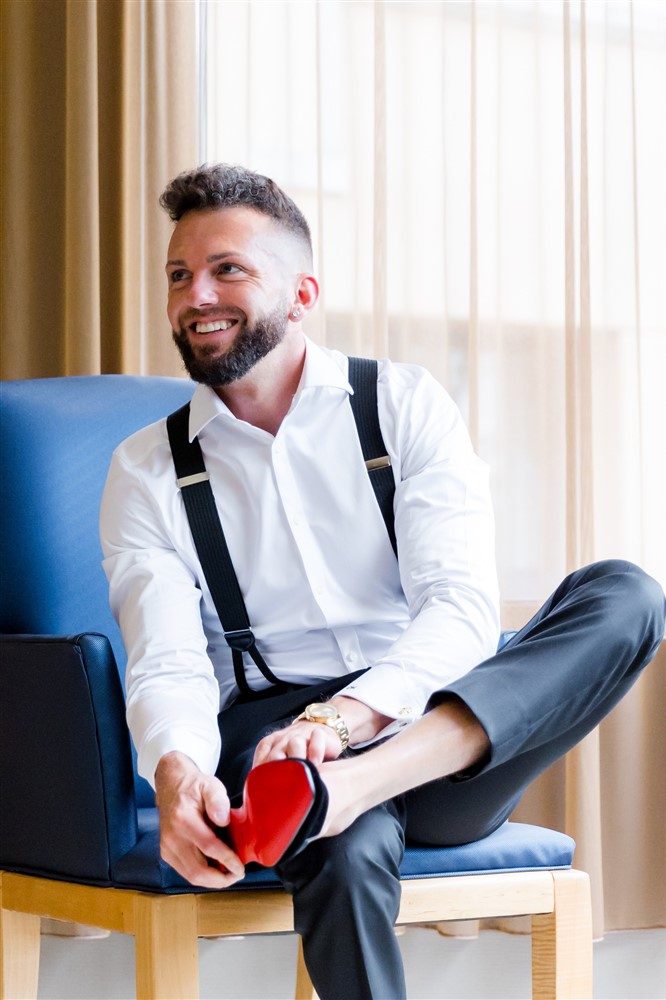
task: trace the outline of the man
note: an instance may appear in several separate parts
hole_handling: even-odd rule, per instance
[[[245,170],[221,165],[180,175],[165,190],[161,201],[175,222],[167,259],[168,311],[174,340],[197,387],[190,410],[189,431],[200,443],[239,583],[262,656],[283,687],[273,688],[246,656],[245,677],[254,694],[239,696],[231,659],[184,513],[164,421],[143,430],[119,447],[109,473],[101,520],[106,572],[128,653],[127,707],[141,772],[157,789],[163,857],[192,883],[213,888],[230,886],[243,875],[243,863],[213,828],[228,826],[230,805],[253,765],[294,756],[315,764],[328,791],[328,810],[315,839],[277,863],[278,874],[294,897],[295,919],[315,987],[322,999],[405,996],[402,966],[392,927],[399,905],[399,865],[406,836],[430,844],[459,844],[485,836],[504,822],[528,783],[592,729],[623,695],[656,650],[664,628],[664,596],[657,584],[631,564],[607,561],[571,575],[505,650],[495,656],[499,631],[492,520],[486,470],[474,454],[458,413],[448,396],[421,368],[381,362],[378,381],[378,414],[395,479],[396,559],[365,468],[350,405],[346,358],[308,342],[300,324],[318,301],[308,226],[299,210],[272,181]],[[310,704],[324,701],[333,710],[327,724],[319,708],[302,717]]]

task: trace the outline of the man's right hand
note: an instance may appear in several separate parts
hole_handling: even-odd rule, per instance
[[[160,820],[160,851],[163,859],[192,884],[218,889],[230,886],[245,875],[244,866],[233,850],[214,833],[212,826],[227,826],[229,821],[230,805],[225,788],[217,778],[203,774],[189,757],[178,752],[170,752],[160,759],[155,774],[156,798]]]

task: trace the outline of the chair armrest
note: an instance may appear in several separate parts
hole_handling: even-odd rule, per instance
[[[93,632],[68,637],[0,635],[0,704],[3,708],[0,729],[0,785],[3,793],[0,814],[0,866],[9,869],[83,881],[109,883],[112,864],[135,844],[138,835],[130,744],[125,719],[124,697],[109,639]]]

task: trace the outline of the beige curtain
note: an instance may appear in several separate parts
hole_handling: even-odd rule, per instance
[[[197,6],[188,0],[2,0],[2,211],[3,241],[1,377],[26,378],[105,373],[180,374],[164,314],[164,251],[171,225],[156,201],[167,180],[198,159],[198,63]],[[68,936],[100,936],[95,929],[45,919],[43,931]]]
[[[198,160],[198,71],[197,4],[185,0],[6,0],[2,5],[2,206],[3,232],[2,377],[17,378],[114,372],[179,374],[164,316],[163,254],[170,227],[156,200],[169,178]]]
[[[595,559],[616,556],[633,559],[665,583],[666,577],[664,234],[664,7],[649,3],[540,3],[265,2],[208,4],[207,158],[241,162],[276,177],[304,208],[313,226],[324,299],[308,331],[318,340],[346,351],[423,363],[445,384],[463,410],[476,446],[493,470],[505,628],[521,626],[569,570]],[[593,876],[595,930],[666,924],[666,875],[663,717],[666,694],[666,647],[657,661],[606,724],[531,788],[516,817],[566,830],[578,840],[576,863]],[[225,74],[221,75],[213,54],[224,38]],[[236,81],[229,101],[228,77]]]

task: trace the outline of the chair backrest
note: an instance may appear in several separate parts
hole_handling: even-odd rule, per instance
[[[126,658],[120,634],[110,611],[98,532],[99,506],[112,452],[124,438],[182,405],[192,396],[193,384],[187,379],[113,375],[102,375],[4,382],[0,387],[0,501],[3,528],[0,537],[0,632],[7,634],[68,635],[92,630],[109,636],[122,678]]]

